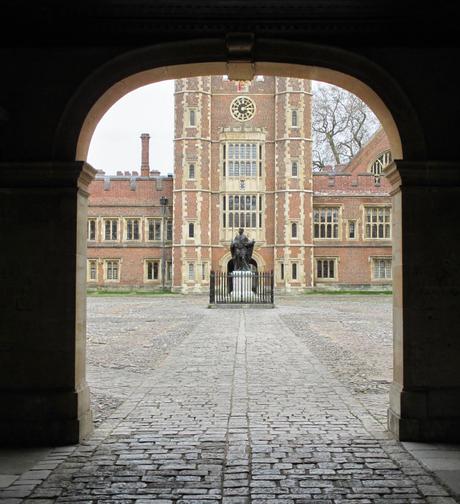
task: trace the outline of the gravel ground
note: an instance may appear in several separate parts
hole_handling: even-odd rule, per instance
[[[206,314],[208,297],[172,295],[153,297],[88,297],[88,337],[87,358],[88,380],[92,394],[92,403],[96,426],[111,414],[141,383],[151,369],[158,367],[171,350],[181,343]],[[392,296],[364,295],[312,295],[294,297],[278,297],[276,303],[282,320],[305,344],[308,348],[350,391],[372,414],[385,426],[389,384],[392,376]]]

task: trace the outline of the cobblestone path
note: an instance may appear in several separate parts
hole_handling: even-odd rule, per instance
[[[96,431],[92,439],[67,452],[61,462],[25,501],[30,502],[54,502],[181,503],[185,504],[219,502],[227,504],[298,503],[412,503],[447,504],[455,502],[441,485],[415,461],[401,445],[387,436],[381,425],[365,408],[320,362],[310,351],[302,338],[292,332],[281,317],[282,310],[203,310],[203,319],[137,387],[128,398]],[[3,493],[12,499],[21,496]],[[54,460],[60,460],[58,449]]]

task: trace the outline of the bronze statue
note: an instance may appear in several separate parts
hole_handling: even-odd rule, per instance
[[[252,257],[253,250],[255,242],[254,240],[249,240],[247,236],[244,233],[244,229],[239,227],[238,235],[236,235],[231,244],[230,249],[232,256],[234,268],[234,271],[250,271],[250,261]]]

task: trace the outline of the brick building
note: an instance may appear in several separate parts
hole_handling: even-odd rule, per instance
[[[233,82],[220,76],[181,79],[176,81],[175,104],[174,176],[164,177],[149,168],[148,135],[142,135],[142,174],[126,172],[109,177],[100,172],[90,187],[88,230],[88,287],[146,288],[169,287],[182,292],[208,291],[210,270],[229,271],[233,269],[229,246],[239,227],[256,242],[253,257],[255,270],[275,270],[275,286],[280,291],[293,291],[313,287],[382,287],[391,285],[391,207],[388,182],[380,172],[391,159],[388,140],[380,129],[349,164],[316,173],[312,171],[311,146],[311,82],[303,79],[259,76],[249,83]]]
[[[90,186],[90,201],[88,211],[88,227],[87,280],[89,288],[100,287],[122,289],[144,289],[170,287],[172,275],[171,251],[172,245],[172,205],[173,183],[172,176],[168,177],[161,176],[159,171],[149,169],[149,135],[144,133],[141,137],[142,147],[142,162],[140,172],[117,172],[117,176],[107,176],[100,170]]]

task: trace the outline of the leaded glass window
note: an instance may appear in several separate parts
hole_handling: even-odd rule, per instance
[[[257,143],[230,143],[223,146],[223,172],[225,176],[232,177],[256,177],[259,167],[259,177],[261,174],[261,158],[262,154]]]
[[[373,258],[372,262],[373,272],[373,278],[377,280],[384,279],[392,279],[392,260],[389,258]]]
[[[329,239],[339,239],[339,208],[335,207],[320,207],[314,209],[314,238]]]
[[[388,207],[365,207],[365,237],[368,239],[391,239],[391,209]]]
[[[254,194],[229,194],[223,196],[222,204],[223,214],[222,224],[224,228],[237,228],[241,227],[246,228],[253,228],[262,227],[262,197]]]
[[[317,279],[336,279],[336,258],[328,258],[326,259],[316,259],[316,275]]]

